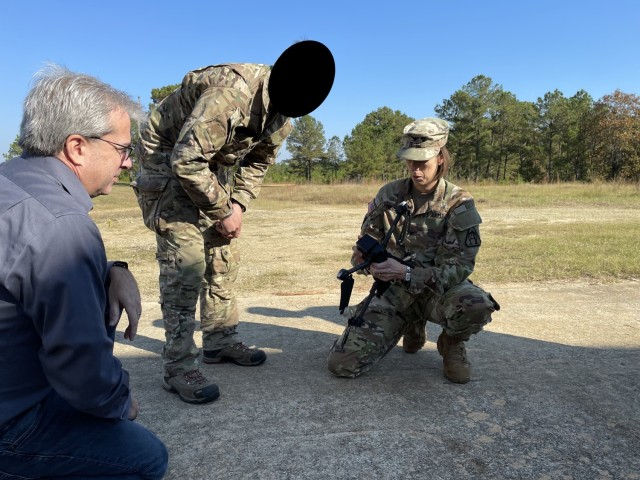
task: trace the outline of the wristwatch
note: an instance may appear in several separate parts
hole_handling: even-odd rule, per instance
[[[128,263],[124,261],[114,261],[113,263],[112,261],[111,267],[118,267],[126,269],[128,269]]]
[[[411,278],[411,267],[407,265],[404,279],[405,282],[410,282]]]

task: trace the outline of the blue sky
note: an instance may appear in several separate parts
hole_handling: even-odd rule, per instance
[[[385,106],[417,118],[434,115],[434,107],[479,74],[485,75],[521,100],[533,101],[556,88],[569,97],[584,88],[595,100],[618,89],[640,95],[640,2],[633,0],[558,0],[502,1],[452,0],[403,2],[384,0],[253,1],[170,1],[6,0],[1,7],[3,21],[0,30],[0,93],[0,152],[5,152],[19,130],[24,96],[28,91],[33,74],[48,61],[64,65],[70,69],[96,76],[147,105],[151,89],[180,82],[185,73],[198,67],[225,62],[273,63],[280,53],[295,41],[310,39],[324,42],[334,54],[337,73],[331,95],[312,115],[323,124],[326,138],[336,135],[343,139],[369,113]]]

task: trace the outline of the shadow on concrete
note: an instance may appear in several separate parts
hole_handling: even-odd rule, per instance
[[[327,306],[314,306],[308,307],[298,310],[289,310],[280,308],[266,307],[251,307],[247,308],[247,312],[254,315],[258,315],[266,317],[281,318],[291,318],[296,319],[310,317],[342,324],[344,321],[343,317],[339,315],[338,303],[335,307]]]
[[[325,369],[328,351],[345,322],[334,306],[313,306],[300,309],[263,306],[247,308],[238,330],[243,341],[265,349],[270,357],[264,365],[249,369],[227,364],[201,367],[207,376],[216,378],[222,393],[219,401],[203,406],[188,405],[160,388],[161,368],[160,353],[165,335],[160,320],[154,318],[133,343],[117,339],[123,363],[131,372],[133,388],[142,403],[139,421],[157,433],[168,445],[171,457],[168,478],[339,479],[570,478],[638,478],[640,442],[640,348],[607,348],[575,346],[504,333],[482,332],[466,344],[473,370],[471,383],[456,386],[443,378],[441,360],[434,343],[441,329],[428,323],[428,343],[422,351],[410,356],[397,346],[371,371],[357,380],[336,379]]]

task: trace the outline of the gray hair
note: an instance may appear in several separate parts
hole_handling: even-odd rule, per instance
[[[111,112],[121,109],[128,113],[132,121],[143,121],[145,116],[139,104],[133,101],[127,94],[112,87],[91,76],[72,72],[65,67],[50,64],[35,74],[34,84],[24,101],[24,110],[21,124],[19,145],[29,154],[39,156],[54,156],[63,150],[68,135],[77,134],[89,137],[100,137],[112,131]]]

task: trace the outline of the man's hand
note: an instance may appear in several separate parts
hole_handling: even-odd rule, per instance
[[[132,396],[131,397],[131,402],[128,414],[128,419],[132,421],[136,418],[139,412],[139,404],[136,398]]]
[[[372,263],[369,268],[374,278],[384,281],[399,280],[404,280],[406,271],[406,266],[392,258],[390,258],[380,263]]]
[[[128,269],[117,267],[113,267],[109,269],[110,281],[110,285],[108,294],[109,310],[109,325],[113,327],[118,324],[123,308],[127,313],[129,324],[124,333],[124,339],[133,340],[137,332],[138,324],[142,312],[141,307],[141,295],[136,281],[133,275]]]
[[[242,207],[236,203],[232,203],[232,214],[224,219],[216,222],[215,227],[218,232],[225,238],[229,239],[234,238],[238,238],[240,235],[242,224]]]

